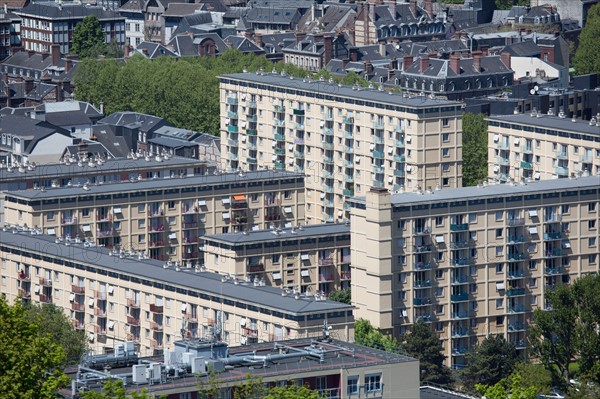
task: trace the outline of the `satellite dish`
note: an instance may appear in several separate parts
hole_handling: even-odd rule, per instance
[[[535,89],[531,89],[530,92],[531,95],[535,95],[536,91]]]

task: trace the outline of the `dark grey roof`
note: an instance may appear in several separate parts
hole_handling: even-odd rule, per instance
[[[197,143],[195,143],[188,141],[175,138],[167,137],[157,137],[148,140],[148,143],[175,149],[186,147],[197,147]]]
[[[477,399],[477,398],[458,392],[443,388],[425,385],[420,387],[420,399]]]
[[[16,169],[9,173],[6,169],[0,169],[0,181],[5,180],[12,180],[18,178],[37,178],[68,177],[78,175],[94,174],[103,173],[120,172],[126,170],[130,172],[142,171],[154,168],[158,166],[162,167],[185,168],[192,168],[198,165],[201,161],[180,157],[171,157],[158,162],[152,157],[149,162],[142,158],[138,159],[120,158],[114,158],[106,160],[102,165],[95,165],[92,169],[87,163],[82,166],[75,164],[68,165],[64,164],[46,164],[41,168],[36,168],[34,174],[27,171],[21,173]],[[88,143],[88,145],[93,145],[96,143]]]
[[[220,148],[220,137],[218,136],[214,136],[207,133],[201,133],[198,137],[194,138],[193,141],[202,145],[207,146],[214,145],[218,148]]]
[[[256,53],[263,52],[263,49],[259,47],[253,42],[247,38],[238,36],[231,35],[226,37],[224,41],[232,48],[238,49],[243,52],[251,52]]]
[[[199,133],[191,130],[169,126],[162,126],[154,131],[153,135],[154,137],[161,136],[173,138],[185,141],[191,141],[201,133]]]
[[[91,15],[95,15],[100,21],[109,20],[124,20],[125,18],[115,11],[105,9],[98,6],[88,6],[83,4],[69,3],[64,3],[60,4],[53,2],[32,2],[20,10],[14,13],[21,16],[26,15],[34,16],[43,19],[82,19],[86,16]]]
[[[300,15],[294,3],[294,8],[264,7],[258,7],[250,9],[244,16],[247,21],[253,23],[261,23],[284,24],[290,24],[300,17]]]
[[[70,137],[70,132],[60,127],[55,126],[47,122],[37,120],[27,117],[12,115],[6,115],[1,117],[0,118],[0,130],[3,133],[7,133],[21,138],[29,142],[25,152],[29,153],[34,148],[38,141],[55,133],[58,133]]]
[[[203,9],[211,12],[215,12],[224,13],[227,11],[227,7],[219,0],[200,0],[199,3],[201,3],[203,7]]]
[[[116,126],[137,127],[142,131],[150,131],[158,127],[165,125],[170,125],[164,119],[156,116],[134,112],[124,111],[122,112],[115,112],[98,121],[98,124],[112,125]]]
[[[55,244],[54,237],[38,235],[32,235],[28,233],[13,234],[9,231],[5,232],[0,230],[0,245],[30,252],[42,254],[47,257],[49,252],[39,250],[52,246],[52,257],[90,266],[99,269],[137,277],[144,280],[209,294],[214,296],[252,304],[269,309],[293,315],[305,315],[317,313],[345,311],[350,311],[352,306],[338,302],[316,300],[312,297],[304,297],[297,299],[291,296],[281,296],[281,289],[267,286],[258,287],[245,283],[235,284],[229,281],[223,282],[220,275],[210,272],[195,273],[192,269],[184,269],[178,272],[173,268],[163,269],[164,262],[150,259],[142,260],[135,258],[122,258],[110,256],[107,249],[98,247],[84,248],[82,244],[75,244],[68,246],[61,244]]]
[[[129,0],[119,8],[120,11],[129,12],[135,12],[142,13],[143,11],[145,1],[143,0]]]
[[[588,134],[598,136],[600,136],[600,126],[590,125],[588,121],[581,120],[577,120],[574,122],[570,119],[547,115],[540,115],[540,117],[532,116],[529,114],[512,114],[508,115],[496,116],[492,115],[487,119],[503,123],[510,123],[524,125],[550,129],[565,132],[570,132],[578,134]]]
[[[474,75],[476,76],[497,73],[509,73],[513,71],[503,63],[500,56],[481,56],[480,61],[481,71],[474,70],[474,58],[461,58],[459,62],[460,71],[457,73],[453,71],[449,64],[449,60],[437,58],[429,58],[429,67],[423,71],[420,70],[420,57],[415,60],[412,65],[403,72],[406,75],[415,75],[441,77],[465,76]]]
[[[98,142],[90,142],[86,143],[86,147],[85,154],[90,154],[93,156],[103,156],[101,157],[113,156],[103,144]],[[71,145],[66,147],[65,152],[75,156],[83,149],[79,146],[81,145]],[[2,175],[0,170],[0,180]]]
[[[55,112],[78,111],[84,112],[88,117],[93,118],[101,117],[103,115],[93,105],[87,102],[79,101],[61,101],[63,102],[44,103],[36,106],[35,109],[36,112],[43,112],[47,114]]]
[[[149,191],[160,189],[196,186],[203,186],[216,185],[228,183],[240,183],[252,181],[279,180],[284,180],[292,178],[300,178],[304,175],[290,172],[267,170],[249,171],[241,175],[237,173],[228,173],[212,175],[189,176],[181,178],[171,178],[153,179],[134,182],[123,182],[98,185],[91,186],[89,191],[85,191],[80,187],[67,187],[49,188],[45,191],[36,190],[32,189],[17,191],[11,194],[19,198],[28,199],[38,199],[57,198],[81,195],[93,195],[98,194]]]
[[[529,57],[536,57],[541,54],[541,50],[536,43],[532,40],[525,40],[527,41],[518,42],[510,44],[501,49],[499,53],[505,52],[509,52],[512,56]]]
[[[147,41],[142,41],[134,50],[139,54],[140,54],[149,59],[155,59],[159,57],[164,56],[177,57],[178,55],[165,46],[159,43]]]
[[[419,23],[422,17],[425,22],[430,22],[432,21],[429,15],[420,7],[416,7],[416,14],[412,12],[409,3],[396,3],[396,15],[391,15],[390,8],[386,5],[379,5],[375,6],[375,19],[374,24],[378,27],[403,24],[414,23]],[[366,13],[366,10],[362,11]]]
[[[137,139],[137,134],[132,134],[130,131],[128,135],[118,134],[119,128],[113,125],[97,124],[92,127],[93,135],[96,141],[102,143],[115,157],[125,157],[132,151],[136,150],[133,138]]]
[[[194,14],[194,13],[202,8],[202,4],[192,3],[171,3],[166,11],[161,15],[164,17],[182,17],[188,15]]]
[[[212,241],[230,244],[241,244],[282,241],[316,237],[346,235],[350,235],[350,225],[343,223],[336,224],[332,223],[320,224],[302,226],[301,229],[297,228],[288,228],[280,229],[279,234],[275,234],[273,230],[265,230],[249,231],[244,234],[240,232],[222,234],[208,235],[204,236],[205,241]]]
[[[295,89],[319,93],[339,97],[344,97],[377,103],[411,107],[417,108],[438,106],[455,106],[460,108],[460,103],[455,101],[432,99],[424,96],[414,97],[405,97],[400,94],[390,94],[376,90],[353,90],[351,86],[347,86],[343,85],[339,86],[336,84],[323,81],[304,81],[301,79],[294,79],[292,80],[288,77],[283,77],[277,74],[266,73],[262,74],[250,73],[241,73],[237,74],[221,75],[221,79],[230,79],[265,84],[284,89]]]
[[[45,120],[48,122],[61,127],[65,126],[82,125],[92,125],[91,119],[82,111],[67,111],[63,112],[59,112],[47,113],[45,116]]]
[[[40,83],[34,83],[33,88],[31,91],[25,93],[25,98],[37,101],[41,101],[48,95],[53,92],[57,90],[57,86],[53,84],[38,82]]]
[[[484,187],[468,187],[445,189],[434,191],[430,194],[409,193],[391,194],[391,204],[399,206],[406,206],[422,204],[444,203],[454,201],[489,198],[497,198],[510,197],[516,195],[528,195],[542,193],[592,189],[596,189],[600,188],[600,176],[590,176],[574,179],[563,178],[559,179],[542,180],[524,184],[491,184]],[[365,196],[348,199],[350,203],[355,202],[364,204],[365,200]]]

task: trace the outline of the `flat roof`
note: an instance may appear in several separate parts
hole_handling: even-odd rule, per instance
[[[595,125],[590,125],[589,121],[581,120],[572,121],[571,118],[560,118],[556,116],[546,115],[532,116],[528,113],[526,114],[498,115],[493,115],[487,118],[488,121],[493,121],[503,123],[509,123],[527,125],[561,131],[585,134],[600,135],[600,126]]]
[[[432,99],[426,96],[417,96],[411,97],[396,93],[388,94],[388,91],[380,91],[376,89],[365,89],[355,90],[350,86],[316,80],[306,81],[301,78],[292,78],[270,73],[259,74],[246,72],[245,73],[220,75],[221,80],[226,79],[236,80],[268,85],[278,87],[284,90],[299,90],[316,92],[324,95],[345,97],[363,101],[368,101],[385,104],[416,108],[435,107],[457,107],[457,112],[461,110],[461,102],[437,99]]]
[[[589,177],[552,179],[536,181],[520,184],[490,184],[480,187],[476,186],[468,187],[445,189],[422,194],[412,192],[408,193],[391,194],[391,205],[404,206],[416,205],[426,203],[434,203],[488,198],[509,197],[517,195],[528,195],[552,192],[593,189],[600,189],[600,176],[587,176]],[[355,203],[365,203],[365,196],[350,198],[348,201]]]
[[[275,230],[267,229],[263,230],[249,231],[244,233],[240,232],[221,234],[207,235],[202,238],[206,241],[215,241],[230,244],[241,244],[261,242],[269,242],[291,240],[324,236],[335,236],[345,234],[350,234],[350,225],[343,223],[330,223],[326,224],[305,225],[300,227],[286,228]]]
[[[90,196],[98,194],[106,194],[132,192],[147,191],[172,188],[184,188],[194,186],[204,186],[235,183],[242,183],[254,181],[265,181],[286,179],[304,177],[303,174],[278,170],[261,170],[241,173],[230,173],[203,175],[198,175],[183,177],[168,177],[129,182],[118,182],[94,185],[89,185],[89,190],[84,190],[82,186],[66,186],[54,188],[45,188],[44,192],[43,190],[30,189],[11,192],[7,195],[11,197],[28,200],[41,199],[57,199],[74,196]]]
[[[12,228],[5,231],[0,230],[0,248],[5,247],[47,257],[55,258],[133,277],[158,284],[184,288],[190,291],[201,293],[254,305],[264,308],[297,316],[305,316],[315,313],[350,311],[354,307],[342,303],[326,300],[317,300],[312,296],[301,296],[298,300],[291,296],[283,296],[280,288],[268,286],[255,286],[249,282],[243,281],[236,284],[231,280],[223,281],[221,275],[211,272],[199,272],[183,267],[178,272],[172,267],[167,269],[163,267],[165,263],[157,260],[149,259],[140,260],[136,257],[127,257],[111,256],[106,248],[100,247],[85,248],[83,244],[72,244],[68,246],[63,243],[55,243],[55,237],[43,235],[33,235],[27,232],[18,232],[13,235]]]
[[[4,180],[30,179],[37,178],[50,178],[54,177],[59,178],[64,177],[108,173],[127,172],[144,171],[150,168],[154,169],[158,168],[179,167],[193,167],[206,164],[208,162],[182,157],[171,157],[167,159],[163,159],[159,162],[152,156],[148,162],[142,157],[136,160],[127,158],[112,158],[105,161],[100,165],[96,164],[92,167],[85,163],[80,167],[76,162],[69,165],[61,163],[38,165],[32,170],[28,170],[26,166],[24,171],[20,172],[18,168],[13,168],[12,172],[8,172],[6,167],[0,169],[0,182]]]

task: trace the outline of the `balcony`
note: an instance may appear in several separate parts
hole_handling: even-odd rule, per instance
[[[323,115],[323,119],[326,121],[332,121],[333,119],[333,114],[331,113],[324,113]]]
[[[277,161],[274,162],[274,167],[278,169],[285,169],[285,162]]]
[[[353,183],[354,181],[354,177],[351,175],[349,175],[345,174],[343,178],[343,181],[347,183]]]
[[[556,158],[558,159],[567,160],[568,158],[568,153],[567,151],[557,150],[556,153]]]
[[[185,260],[191,259],[195,259],[199,258],[199,253],[197,252],[187,252],[183,254],[182,257]]]
[[[562,167],[556,167],[555,169],[555,173],[560,176],[568,176],[569,173],[568,168]]]
[[[281,105],[275,105],[274,108],[275,112],[278,113],[284,113],[285,111],[285,107]]]
[[[524,306],[522,305],[515,305],[513,306],[509,306],[508,310],[510,314],[511,313],[525,313],[526,311]]]
[[[184,222],[186,221],[182,222],[182,228],[185,229],[193,229],[198,227],[198,223],[196,222]]]
[[[140,343],[140,336],[136,334],[132,334],[130,333],[126,335],[127,342],[128,341],[130,341],[135,343],[138,344]]]
[[[525,243],[526,241],[524,236],[509,236],[508,239],[508,244],[516,244]]]
[[[39,297],[39,301],[42,303],[51,303],[52,299],[53,298],[49,295],[40,294]]]
[[[102,301],[107,299],[107,295],[106,291],[95,290],[93,291],[94,297],[98,300],[102,300]]]
[[[265,268],[263,263],[257,263],[255,264],[248,264],[247,267],[247,272],[250,273],[261,273],[265,271]]]
[[[233,119],[237,119],[238,117],[238,116],[237,112],[227,112],[227,117]]]
[[[103,318],[107,316],[106,309],[96,307],[94,310],[94,315],[98,317],[102,317]]]
[[[275,133],[274,135],[274,139],[277,141],[285,141],[285,137],[284,135],[279,133]]]
[[[415,289],[416,288],[429,288],[433,285],[432,284],[431,280],[415,280],[413,285]]]
[[[158,314],[162,314],[163,312],[163,306],[161,306],[154,304],[150,304],[150,312],[156,313]]]
[[[294,125],[294,129],[297,130],[304,131],[305,127],[305,125],[300,123],[295,123]]]
[[[164,225],[160,224],[156,224],[158,225],[151,225],[148,227],[148,231],[152,233],[157,232],[164,232]]]
[[[582,155],[580,159],[582,163],[593,163],[593,155],[591,154],[584,154],[586,155]]]
[[[349,146],[344,146],[343,149],[344,152],[348,154],[353,154],[354,150],[353,147]]]
[[[459,275],[461,276],[454,276],[451,280],[451,284],[453,285],[457,285],[466,284],[470,281],[469,280],[467,276]]]
[[[498,156],[496,162],[496,164],[506,166],[510,164],[510,162],[509,158],[504,157],[500,156]]]
[[[458,241],[452,242],[450,243],[450,247],[453,249],[461,249],[468,248],[472,246],[473,246],[474,242],[470,240],[466,240],[468,241]]]
[[[561,240],[563,237],[562,233],[560,232],[551,232],[543,234],[544,240],[549,241],[557,240]]]
[[[73,284],[71,288],[72,293],[81,295],[84,294],[85,294],[85,288],[86,287]]]
[[[229,125],[227,128],[227,131],[233,133],[238,133],[239,129],[238,126]]]
[[[140,321],[139,318],[138,318],[131,316],[128,315],[127,318],[127,324],[131,326],[138,326],[140,325]]]
[[[330,142],[323,142],[322,145],[323,149],[328,150],[333,150],[334,148],[334,144]]]
[[[327,128],[325,126],[322,130],[322,133],[327,136],[332,136],[333,134],[333,130],[331,128]]]
[[[40,277],[39,279],[39,283],[41,286],[48,287],[52,287],[52,280],[48,278],[44,278]]]
[[[373,121],[372,124],[372,128],[375,129],[384,129],[384,122],[381,120],[377,121]]]
[[[323,199],[322,204],[326,207],[334,207],[334,201],[332,200],[327,199]]]
[[[335,280],[334,275],[332,274],[319,274],[319,282],[331,282]]]
[[[246,160],[247,163],[250,164],[257,164],[257,158],[255,157],[247,157]]]
[[[413,301],[413,305],[416,306],[426,306],[431,305],[432,302],[430,298],[427,298],[424,297],[420,298],[414,298]]]
[[[247,129],[246,132],[247,135],[250,136],[255,136],[257,135],[257,131],[254,129]]]
[[[17,276],[17,279],[20,281],[26,282],[30,282],[30,275],[25,273],[26,272],[20,271]]]
[[[236,105],[238,104],[238,100],[237,97],[227,97],[226,99],[226,103],[232,105]]]
[[[296,151],[294,151],[294,157],[298,159],[304,159],[305,157],[305,156],[304,152]]]
[[[76,319],[72,319],[71,322],[72,322],[72,326],[77,330],[83,330],[85,329],[85,325],[84,322]]]
[[[522,146],[521,148],[521,152],[525,154],[532,154],[533,152],[533,147],[529,146]]]
[[[19,295],[24,299],[30,299],[31,297],[31,292],[28,290],[22,289],[24,288],[19,288],[18,291],[18,295]]]
[[[525,219],[523,218],[511,218],[507,219],[507,225],[510,226],[521,226],[525,224]]]
[[[372,153],[372,157],[376,159],[383,159],[385,156],[384,152],[380,151],[373,151]]]
[[[79,220],[75,217],[70,217],[68,218],[63,218],[61,221],[61,225],[73,225],[77,224],[77,220]]]
[[[524,277],[524,276],[523,272],[516,270],[514,271],[509,271],[507,274],[507,278],[510,279],[519,279]]]
[[[508,297],[521,296],[525,295],[525,289],[523,288],[509,288],[506,293]]]
[[[354,195],[354,190],[350,189],[344,189],[343,191],[343,195],[349,197],[355,196]]]
[[[379,174],[384,173],[385,169],[384,166],[380,165],[373,165],[373,172]]]
[[[334,160],[332,156],[323,156],[323,163],[326,164],[333,164],[334,162]]]
[[[249,122],[257,122],[257,114],[247,114],[246,116],[246,120]]]
[[[131,308],[138,309],[140,308],[140,303],[134,299],[132,298],[128,298],[127,301],[127,306]]]
[[[547,275],[557,275],[562,274],[563,270],[561,267],[546,267],[544,272],[546,276]]]
[[[354,118],[352,117],[342,117],[342,123],[344,124],[353,125],[354,123]]]
[[[150,339],[150,347],[156,350],[162,350],[163,347],[162,342],[155,339]]]
[[[380,136],[376,135],[373,135],[372,138],[372,142],[378,144],[384,144],[384,138]]]
[[[405,156],[403,155],[394,154],[393,157],[392,157],[395,162],[405,162]]]
[[[393,141],[393,145],[398,148],[404,148],[405,146],[405,142],[402,140],[397,140],[397,139]]]
[[[323,258],[319,257],[318,260],[318,265],[322,266],[326,266],[333,265],[334,263],[334,259],[330,257]]]
[[[462,356],[469,352],[469,348],[467,347],[454,347],[452,350],[452,355],[455,356]]]
[[[341,280],[351,280],[351,272],[347,271],[343,272],[341,272]]]
[[[466,319],[472,317],[472,316],[471,312],[467,311],[460,311],[456,312],[452,312],[451,314],[451,318],[455,320]]]
[[[414,252],[419,253],[424,253],[431,252],[432,250],[432,246],[430,245],[415,245],[414,248]]]
[[[84,312],[85,310],[85,304],[83,303],[79,303],[74,301],[74,302],[71,303],[71,308],[73,311],[80,312]]]
[[[524,161],[521,161],[521,168],[526,169],[533,169],[533,163]]]
[[[188,313],[184,313],[184,317],[187,321],[187,322],[196,324],[198,321],[197,315],[192,313],[186,312]]]
[[[102,238],[113,237],[114,235],[114,231],[113,229],[109,229],[107,230],[97,230],[96,234],[98,238]]]
[[[518,332],[523,331],[525,330],[525,326],[523,323],[517,322],[513,322],[515,323],[509,323],[508,327],[508,331],[511,332]]]
[[[97,213],[96,217],[96,221],[101,222],[107,222],[112,221],[112,214],[109,214]]]
[[[469,330],[466,328],[453,328],[452,331],[452,337],[461,337],[468,336],[469,334]]]
[[[510,145],[509,145],[508,141],[504,141],[506,142],[499,142],[496,144],[496,148],[500,150],[508,150],[510,149]]]
[[[163,329],[163,325],[154,321],[152,321],[151,320],[150,325],[151,330],[156,331],[162,331]]]
[[[416,235],[427,235],[431,233],[431,229],[429,225],[424,225],[426,226],[420,225],[422,226],[417,225],[413,230],[413,233]]]
[[[468,223],[462,223],[460,224],[450,224],[450,231],[455,232],[462,231],[466,231],[470,228],[469,227]]]
[[[242,327],[242,334],[246,336],[247,337],[253,338],[257,338],[258,336],[258,328],[255,326],[251,326],[253,327]]]
[[[507,258],[509,262],[515,262],[524,260],[527,258],[526,254],[517,252],[513,252],[515,253],[509,253],[507,254]]]
[[[452,266],[457,267],[467,266],[470,264],[471,260],[468,258],[454,258],[456,259],[452,259],[451,262]]]
[[[344,137],[348,139],[353,139],[354,135],[353,137],[353,132],[350,130],[345,130],[344,133]]]
[[[424,262],[417,262],[414,267],[416,271],[417,270],[429,270],[432,268],[432,264]]]
[[[452,294],[450,299],[451,299],[452,302],[456,302],[467,301],[469,300],[469,294],[465,292],[458,294]]]
[[[302,116],[305,115],[305,110],[302,108],[293,108],[293,114],[298,116]]]
[[[163,247],[164,245],[164,241],[160,240],[153,240],[149,242],[149,246],[153,248],[159,247]]]
[[[269,214],[265,215],[265,220],[268,221],[276,221],[281,219],[281,215],[279,214]]]
[[[544,219],[544,222],[547,223],[553,223],[562,222],[562,215],[560,214],[547,214]]]
[[[563,255],[563,254],[562,250],[555,249],[553,250],[548,250],[544,251],[544,257],[547,258],[553,258],[562,257]]]

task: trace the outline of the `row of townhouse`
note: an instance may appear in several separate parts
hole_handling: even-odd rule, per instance
[[[372,187],[385,187],[395,191],[425,189],[429,187],[461,187],[462,165],[462,118],[461,105],[456,102],[432,99],[424,96],[413,97],[371,89],[362,89],[320,81],[301,80],[269,73],[243,73],[221,76],[221,150],[223,167],[228,170],[256,170],[261,166],[307,174],[306,187],[306,218],[308,224],[324,222],[342,221],[349,216],[346,200],[356,195],[363,195]]]
[[[142,355],[159,355],[166,349],[172,349],[175,340],[199,337],[220,340],[233,345],[307,337],[318,337],[322,335],[324,321],[330,326],[332,335],[344,340],[351,339],[353,328],[352,306],[326,300],[319,296],[301,296],[283,295],[280,289],[252,282],[223,277],[200,268],[183,268],[155,260],[116,255],[105,248],[85,246],[80,243],[56,243],[53,237],[33,234],[12,228],[0,230],[0,273],[2,293],[11,301],[19,297],[34,303],[52,303],[64,309],[77,330],[85,331],[91,348],[101,353],[120,342],[133,341]]]
[[[563,178],[585,174],[598,174],[600,170],[600,115],[593,117],[588,121],[566,118],[565,113],[561,111],[558,116],[546,115],[534,111],[527,114],[492,116],[488,118],[488,178],[502,182],[510,180],[517,181],[524,179],[542,180],[554,178]]]
[[[73,185],[64,187],[31,189],[11,192],[5,195],[5,219],[8,224],[37,229],[41,232],[69,241],[79,241],[135,253],[140,256],[154,259],[177,261],[189,264],[203,263],[204,247],[202,237],[207,234],[227,233],[233,231],[266,229],[272,227],[290,227],[304,222],[305,205],[304,196],[304,177],[296,173],[281,171],[255,171],[246,173],[217,174],[158,179],[136,180],[118,183]]]
[[[206,266],[208,270],[227,274],[237,278],[264,281],[269,285],[281,287],[299,294],[308,293],[328,294],[333,291],[350,288],[351,273],[350,268],[350,224],[331,224],[310,225],[281,229],[252,231],[245,233],[234,233],[205,236]]]
[[[355,316],[369,320],[376,327],[397,336],[405,332],[409,325],[419,320],[429,322],[442,340],[449,365],[459,368],[465,364],[465,355],[488,334],[503,334],[524,357],[528,350],[527,336],[533,309],[548,309],[546,294],[560,284],[568,284],[583,275],[599,272],[600,210],[600,176],[591,176],[571,179],[557,179],[518,184],[498,184],[416,193],[390,194],[387,190],[373,188],[364,196],[351,199],[351,238],[352,302],[356,307]]]

